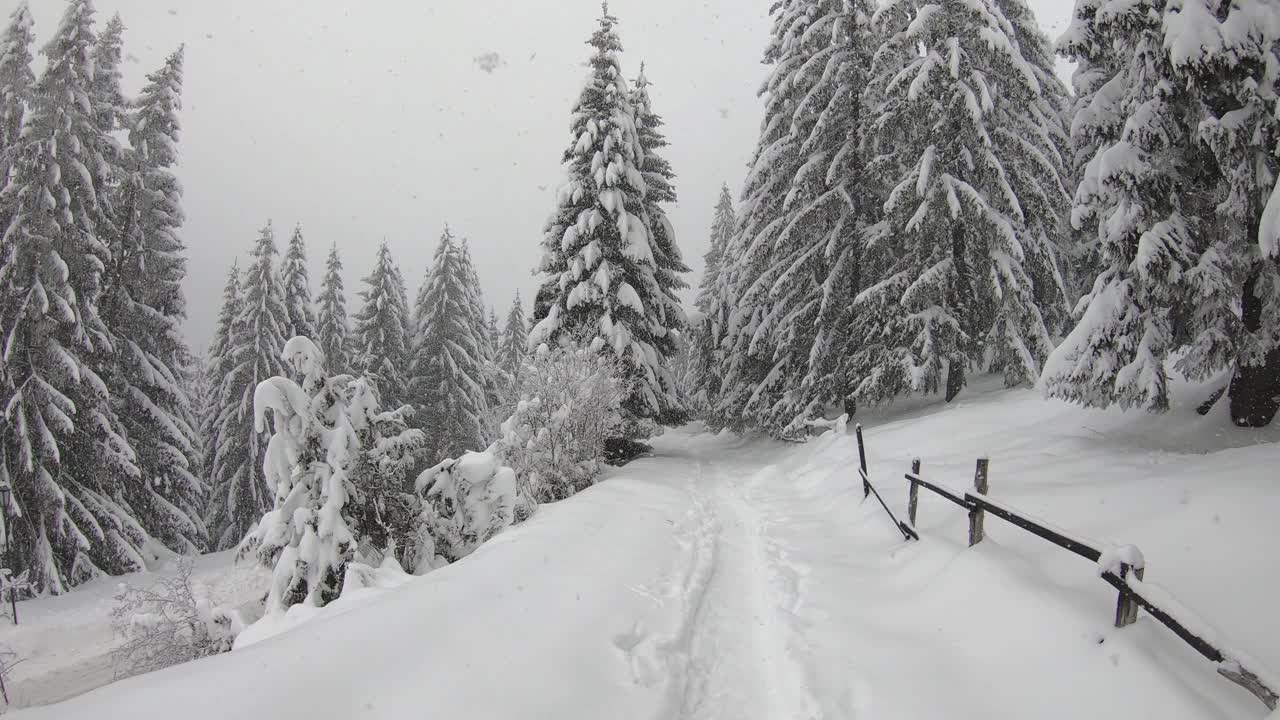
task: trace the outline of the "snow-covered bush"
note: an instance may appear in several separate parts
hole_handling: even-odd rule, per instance
[[[530,513],[529,504],[520,491],[516,474],[511,468],[502,466],[494,452],[468,452],[458,459],[445,461],[423,472],[417,480],[416,487],[424,499],[422,544],[417,551],[418,562],[430,561],[433,566],[458,560],[470,554],[481,544]]]
[[[179,561],[176,575],[162,579],[152,586],[141,588],[121,585],[111,613],[113,630],[123,639],[123,643],[113,650],[114,675],[117,679],[162,669],[169,666],[228,651],[245,624],[237,611],[216,604],[206,591],[192,581],[193,560],[185,557]]]
[[[592,484],[601,469],[608,439],[617,437],[623,422],[620,408],[626,392],[615,366],[605,355],[574,347],[551,351],[543,344],[522,372],[520,400],[514,413],[503,426],[503,438],[495,447],[501,461],[515,470],[520,481],[537,502],[551,502],[563,499]]]
[[[275,432],[268,444],[264,468],[267,481],[276,487],[276,504],[241,544],[239,557],[254,553],[264,566],[275,567],[267,602],[267,612],[281,611],[298,602],[320,607],[339,597],[346,566],[354,557],[359,528],[383,525],[378,485],[403,468],[414,447],[421,444],[421,432],[405,429],[400,412],[382,413],[377,408],[377,396],[366,382],[344,375],[323,379],[324,358],[314,343],[305,337],[295,337],[285,344],[284,360],[302,380],[302,384],[278,376],[261,383],[255,393],[255,423],[260,432],[266,429],[266,417],[273,416]],[[356,487],[361,477],[371,483],[366,494]]]

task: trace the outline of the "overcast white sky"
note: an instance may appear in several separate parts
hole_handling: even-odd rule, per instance
[[[381,239],[387,238],[414,294],[445,222],[470,241],[487,298],[503,314],[517,290],[531,299],[541,231],[562,176],[559,160],[568,142],[568,114],[585,75],[586,41],[599,15],[599,0],[381,0],[363,3],[329,0],[95,0],[101,26],[117,10],[125,22],[126,88],[133,92],[178,44],[187,45],[180,176],[184,185],[189,262],[187,335],[198,349],[211,337],[224,277],[233,257],[245,255],[265,221],[273,219],[282,246],[296,222],[302,224],[309,248],[315,292],[329,245],[336,241],[344,258],[348,293],[359,290]],[[768,36],[768,0],[612,0],[611,13],[619,17],[628,77],[646,61],[656,110],[665,117],[681,203],[669,211],[696,285],[719,186],[727,181],[736,195],[756,140],[761,109],[755,93],[767,70],[759,61]],[[42,48],[65,8],[64,0],[30,0]],[[1048,32],[1056,37],[1070,13],[1072,0],[1031,0]],[[476,59],[497,52],[503,64],[487,73]],[[6,19],[13,2],[0,2]]]

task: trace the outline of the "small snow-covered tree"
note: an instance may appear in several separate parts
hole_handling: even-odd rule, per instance
[[[389,245],[384,242],[379,249],[375,266],[370,276],[364,279],[366,287],[360,294],[364,305],[353,319],[354,346],[352,361],[355,370],[371,379],[379,390],[384,406],[394,408],[404,404],[407,394],[407,372],[409,364],[409,334],[410,322],[407,298],[403,276],[391,257]]]
[[[627,394],[610,357],[572,346],[552,350],[543,345],[526,363],[522,376],[519,401],[513,414],[503,426],[503,436],[495,448],[501,461],[515,469],[523,487],[539,502],[552,502],[566,498],[591,485],[602,469],[607,440],[617,436],[623,421],[621,404]]]
[[[367,382],[344,375],[325,378],[323,355],[310,339],[297,336],[284,345],[283,360],[302,384],[281,376],[266,379],[254,392],[255,422],[259,431],[267,430],[266,416],[271,415],[275,430],[268,445],[263,468],[268,480],[276,489],[275,504],[241,545],[238,555],[255,554],[263,565],[274,568],[267,604],[267,612],[278,612],[301,602],[320,608],[340,595],[347,565],[354,557],[358,537],[349,506],[359,493],[355,479],[366,462],[404,464],[403,456],[381,452],[392,446],[407,447],[418,434],[401,428],[395,437],[380,437],[377,401]],[[365,447],[377,448],[379,456],[365,456]]]
[[[522,378],[522,372],[529,353],[528,344],[528,329],[522,301],[518,292],[507,315],[498,346],[498,361],[509,384],[505,390],[505,396],[508,404],[513,403],[517,398]]]
[[[721,277],[722,267],[726,264],[725,251],[736,230],[737,220],[733,198],[727,183],[722,185],[721,193],[716,206],[708,251],[704,256],[704,269],[695,303],[700,316],[689,343],[688,361],[691,373],[687,402],[699,416],[705,416],[718,396],[720,388],[719,369],[723,363],[720,348],[726,322],[726,305],[718,302],[718,294],[722,291]]]
[[[426,462],[433,463],[482,447],[485,432],[482,418],[488,405],[485,388],[485,364],[487,327],[481,305],[477,306],[474,274],[463,248],[446,228],[437,247],[431,267],[418,295],[415,313],[412,359],[409,383],[412,401],[417,410],[413,420],[427,435]]]
[[[645,184],[642,172],[643,153],[637,134],[634,111],[618,57],[622,47],[615,29],[616,19],[606,11],[590,41],[593,51],[589,64],[590,74],[571,115],[571,144],[563,157],[569,180],[558,193],[556,209],[545,230],[540,271],[545,278],[535,304],[530,343],[560,345],[574,340],[596,351],[608,351],[617,357],[628,389],[625,411],[635,421],[662,419],[668,409],[679,405],[666,395],[674,381],[657,343],[663,333],[654,253],[645,215]],[[633,434],[642,432],[638,422]]]
[[[0,187],[8,181],[13,161],[13,149],[17,146],[35,78],[32,70],[33,20],[26,0],[19,0],[0,39]],[[8,224],[0,216],[0,227]]]
[[[272,228],[269,222],[261,233],[253,252],[253,263],[247,272],[240,289],[240,311],[232,325],[228,350],[231,358],[219,390],[216,427],[218,447],[215,452],[209,518],[209,528],[213,546],[220,550],[236,547],[270,507],[273,499],[262,474],[266,443],[256,421],[254,410],[254,393],[260,382],[285,373],[278,349],[284,345],[283,333],[288,323],[281,281],[274,261],[278,253]]]
[[[429,539],[431,546],[419,549],[418,553],[424,561],[432,554],[445,562],[454,562],[472,553],[482,544],[516,522],[521,499],[515,472],[511,468],[502,466],[493,452],[467,452],[459,458],[447,460],[423,472],[416,481],[417,492],[424,498],[423,517],[424,539]]]
[[[322,281],[316,322],[316,342],[325,356],[330,372],[342,374],[351,370],[351,334],[342,275],[343,266],[335,243],[331,248],[326,261],[326,271]]]
[[[284,298],[289,320],[285,335],[287,337],[301,336],[312,337],[316,336],[316,316],[312,306],[312,299],[307,268],[306,247],[300,225],[294,230],[284,257],[281,272],[284,288]]]

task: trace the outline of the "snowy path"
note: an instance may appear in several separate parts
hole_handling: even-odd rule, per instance
[[[965,514],[931,497],[921,498],[920,543],[904,543],[876,503],[865,503],[854,473],[857,449],[850,437],[826,437],[800,447],[680,430],[657,441],[655,457],[635,462],[572,500],[541,508],[532,520],[483,546],[474,556],[359,605],[326,614],[285,634],[229,654],[114,684],[61,704],[18,713],[15,717],[221,720],[226,717],[513,718],[656,720],[988,720],[1159,717],[1164,720],[1261,718],[1261,706],[1226,682],[1149,617],[1120,632],[1109,627],[1114,597],[1089,564],[997,523],[979,548],[966,548]],[[1274,461],[1274,434],[1234,448],[1189,445],[1213,434],[1189,425],[1106,446],[1097,437],[1123,437],[1138,420],[1047,405],[1033,394],[992,394],[931,415],[927,410],[869,425],[871,474],[896,509],[906,497],[899,478],[911,456],[924,456],[926,472],[960,484],[981,451],[993,455],[992,494],[1090,536],[1142,545],[1152,563],[1150,575],[1215,622],[1248,653],[1280,667],[1280,622],[1267,608],[1280,587],[1280,569],[1256,555],[1280,543],[1280,496],[1265,469]],[[1036,418],[1054,420],[1057,437],[1036,429]]]
[[[782,563],[782,558],[772,553],[760,513],[747,498],[755,475],[745,483],[732,477],[742,469],[718,466],[710,472],[706,461],[699,461],[698,479],[692,491],[713,518],[710,522],[716,533],[708,578],[694,607],[688,667],[688,681],[678,717],[687,720],[794,718],[800,720],[817,717],[800,668],[788,649],[792,633],[788,626],[799,600],[795,568]]]

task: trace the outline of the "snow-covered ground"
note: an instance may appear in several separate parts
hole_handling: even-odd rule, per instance
[[[18,708],[57,702],[111,682],[115,674],[112,664],[112,650],[119,642],[111,627],[111,613],[121,585],[146,587],[177,573],[177,560],[169,560],[152,572],[93,581],[65,595],[18,603],[19,625],[15,627],[8,616],[0,618],[0,646],[12,650],[21,662],[15,666],[9,681],[8,690],[12,706]],[[234,550],[197,558],[192,573],[192,582],[220,604],[232,607],[251,606],[265,594],[267,572],[249,564],[234,565]]]
[[[532,520],[485,545],[473,557],[227,654],[114,684],[59,704],[18,713],[22,718],[218,718],[235,717],[684,718],[950,718],[1261,718],[1267,714],[1255,698],[1214,674],[1213,667],[1145,614],[1133,628],[1112,629],[1115,596],[1093,565],[990,517],[987,542],[969,550],[965,512],[926,492],[920,500],[920,543],[905,543],[876,503],[862,500],[852,436],[826,436],[803,446],[711,435],[689,427],[660,439],[655,458],[638,461],[569,501],[541,508]],[[1280,544],[1280,426],[1257,432],[1232,429],[1221,414],[1201,419],[1185,406],[1164,417],[1083,410],[986,384],[949,407],[920,400],[864,416],[872,478],[894,510],[904,515],[909,460],[922,457],[925,476],[962,490],[971,480],[976,456],[991,456],[991,496],[1099,541],[1137,544],[1147,557],[1147,577],[1208,619],[1233,645],[1273,670],[1280,667],[1280,566],[1272,556]],[[13,693],[48,700],[72,693],[54,666],[88,686],[104,680],[102,620],[110,593],[93,588],[66,597],[24,604],[32,635],[12,645],[37,659],[19,667]],[[61,652],[51,645],[84,635]]]

